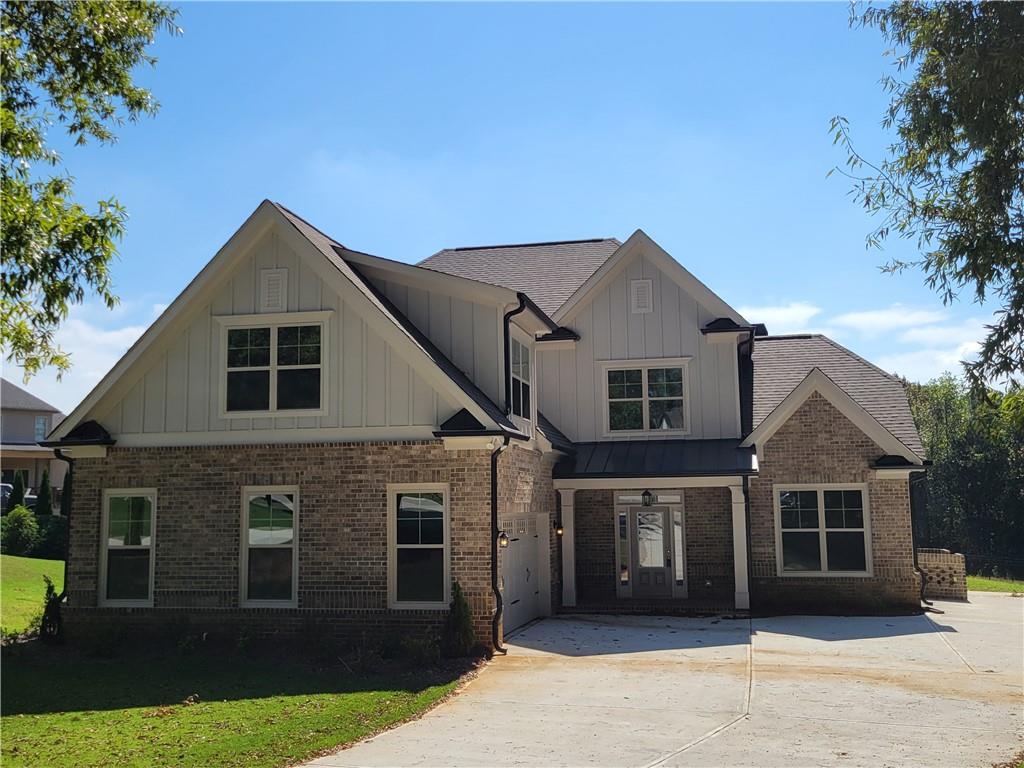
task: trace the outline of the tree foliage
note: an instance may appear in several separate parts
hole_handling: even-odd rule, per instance
[[[178,11],[159,1],[114,2],[61,0],[57,2],[0,2],[0,194],[2,198],[2,265],[4,276],[0,293],[0,341],[7,355],[30,375],[47,366],[56,366],[59,373],[70,366],[69,356],[55,343],[55,334],[72,304],[81,303],[88,292],[96,293],[109,308],[116,303],[108,268],[124,230],[126,211],[114,198],[98,202],[92,213],[74,199],[73,179],[62,166],[61,155],[48,143],[47,130],[56,123],[63,127],[77,146],[92,140],[108,144],[116,140],[115,127],[156,112],[158,106],[148,90],[135,84],[132,77],[135,67],[156,62],[146,51],[161,28],[178,33],[174,22]]]
[[[947,375],[926,384],[907,384],[907,390],[911,408],[928,456],[934,462],[927,474],[927,507],[919,526],[919,545],[953,549],[966,554],[971,571],[1021,576],[1024,572],[1024,392],[1017,388],[1005,394],[992,391],[981,397],[964,381]]]
[[[13,508],[24,504],[26,489],[24,476],[23,472],[18,471],[14,473],[12,485],[12,490],[8,499],[8,510]]]
[[[52,490],[50,484],[49,474],[48,470],[44,470],[41,477],[40,484],[37,494],[37,499],[35,509],[36,515],[51,515],[53,510],[52,507]]]
[[[39,529],[35,515],[24,506],[19,505],[14,507],[7,515],[2,528],[2,553],[18,556],[28,556],[37,543],[39,536]]]
[[[1000,305],[976,361],[965,363],[970,382],[981,392],[985,382],[1017,380],[1024,369],[1024,3],[976,2],[919,3],[903,0],[882,7],[852,8],[851,25],[876,28],[892,47],[887,53],[895,58],[896,73],[881,80],[891,100],[882,125],[898,137],[878,163],[870,162],[855,150],[846,118],[836,116],[832,121],[834,140],[848,151],[846,175],[854,180],[853,195],[881,223],[866,236],[869,246],[879,247],[890,235],[915,240],[922,254],[918,261],[891,260],[884,269],[892,272],[920,266],[927,282],[948,304],[967,288],[979,302],[991,298]]]

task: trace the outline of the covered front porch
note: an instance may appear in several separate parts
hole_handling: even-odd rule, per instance
[[[683,478],[675,477],[576,482],[571,488],[556,480],[561,503],[562,605],[566,611],[685,614],[749,609],[746,504],[742,478]]]
[[[737,447],[737,441],[637,441],[621,449],[614,442],[583,447],[572,459],[556,466],[554,484],[560,498],[562,605],[564,611],[683,614],[725,613],[749,610],[747,478],[756,472],[756,459],[750,451]]]

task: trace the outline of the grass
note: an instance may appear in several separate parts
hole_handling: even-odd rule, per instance
[[[967,578],[967,587],[969,591],[1000,592],[1015,592],[1024,593],[1024,581],[981,576],[969,576]]]
[[[5,555],[0,555],[0,625],[5,631],[21,633],[26,629],[34,616],[42,613],[43,600],[45,594],[44,573],[52,579],[57,590],[61,591],[63,579],[63,561],[38,559]]]
[[[255,660],[232,654],[135,653],[123,658],[104,660],[87,657],[65,648],[32,643],[4,651],[2,700],[2,762],[5,768],[46,765],[51,768],[101,766],[173,766],[177,768],[268,767],[289,765],[369,735],[421,713],[451,692],[468,666],[361,676],[342,667],[318,668],[283,658]]]

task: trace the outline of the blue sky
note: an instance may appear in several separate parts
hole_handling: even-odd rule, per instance
[[[117,196],[131,215],[113,274],[123,304],[111,314],[92,301],[74,311],[60,338],[75,365],[59,384],[49,372],[36,377],[29,388],[67,411],[75,405],[265,197],[282,202],[348,246],[403,261],[418,261],[442,247],[607,236],[625,237],[640,227],[749,319],[767,323],[771,332],[822,331],[889,370],[920,380],[936,376],[972,350],[992,312],[966,296],[949,308],[924,286],[920,273],[886,276],[877,267],[890,256],[913,257],[913,243],[894,242],[882,254],[863,247],[871,221],[848,197],[849,183],[826,172],[845,158],[827,131],[832,114],[848,116],[861,152],[877,157],[890,140],[879,124],[887,102],[877,80],[892,67],[876,32],[848,28],[846,4],[241,4],[182,4],[183,37],[158,39],[156,68],[138,74],[163,106],[157,117],[123,127],[117,145],[68,149],[64,156],[82,201]]]

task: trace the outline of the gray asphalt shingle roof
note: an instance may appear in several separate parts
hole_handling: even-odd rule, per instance
[[[22,410],[60,413],[58,409],[4,378],[0,387],[0,406],[5,410]]]
[[[918,455],[924,456],[924,450],[912,416],[902,383],[894,376],[887,373],[823,335],[806,334],[802,335],[758,337],[755,341],[753,359],[754,378],[753,395],[753,428],[757,427],[814,368],[818,368],[899,440]]]
[[[447,274],[459,276],[525,293],[547,314],[551,315],[568,300],[573,293],[622,245],[616,238],[599,239],[514,245],[445,249],[420,262],[418,266]]]

